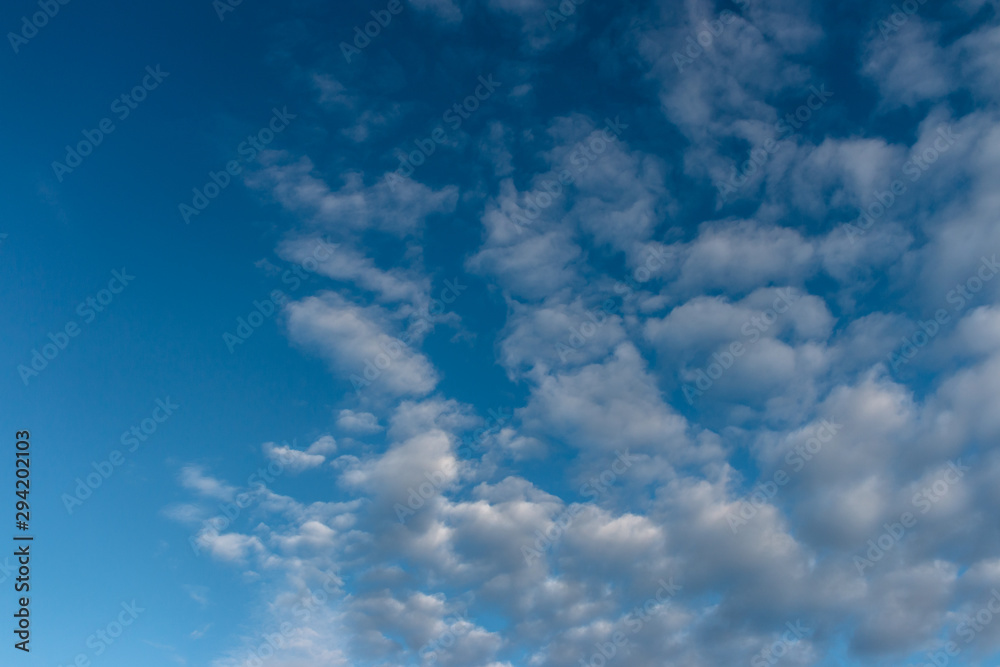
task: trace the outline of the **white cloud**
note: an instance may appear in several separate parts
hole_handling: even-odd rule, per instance
[[[305,451],[298,450],[286,444],[278,445],[272,442],[265,443],[262,447],[264,454],[271,460],[279,463],[286,468],[289,472],[296,473],[320,466],[326,461],[326,457],[336,452],[336,444],[332,436],[323,436],[317,440]]]
[[[231,500],[236,492],[235,488],[204,473],[203,468],[196,466],[187,466],[181,469],[180,478],[181,484],[203,496],[224,501]]]
[[[385,270],[378,268],[374,261],[355,249],[344,244],[328,243],[317,237],[299,237],[288,240],[279,246],[278,253],[288,261],[306,266],[320,274],[337,280],[350,283],[363,290],[376,294],[380,302],[403,302],[411,304],[415,309],[426,308],[429,300],[430,280],[412,271],[406,271],[396,268]]]
[[[357,386],[366,390],[398,396],[409,395],[422,396],[433,390],[438,380],[437,372],[425,356],[390,333],[391,325],[386,314],[377,307],[362,308],[348,302],[335,293],[326,293],[318,297],[310,297],[286,305],[289,334],[294,341],[316,351],[328,361],[333,369],[347,380],[355,377]]]
[[[363,175],[357,172],[347,172],[341,175],[342,187],[335,192],[321,179],[314,174],[316,170],[312,161],[305,157],[293,162],[287,162],[284,155],[273,154],[269,165],[247,178],[249,184],[257,188],[269,190],[278,201],[288,209],[309,217],[315,225],[328,229],[346,229],[358,231],[373,229],[400,236],[417,231],[429,215],[454,211],[458,191],[453,185],[436,191],[408,178],[402,176],[392,188],[381,175],[374,183],[366,184]]]
[[[382,431],[383,427],[379,424],[377,418],[374,414],[367,412],[358,412],[348,409],[343,409],[339,411],[337,418],[337,426],[345,431],[362,435],[366,435],[376,433]]]
[[[456,640],[435,658],[442,666],[580,665],[617,631],[630,637],[623,664],[700,666],[750,663],[800,620],[810,629],[782,657],[786,664],[815,665],[846,646],[861,662],[902,664],[938,641],[1000,581],[1000,538],[989,528],[1000,505],[1000,457],[991,448],[1000,432],[1000,326],[994,303],[1000,281],[989,284],[902,371],[887,367],[888,354],[977,270],[982,255],[998,247],[1000,145],[995,112],[997,31],[984,12],[978,24],[935,24],[925,12],[888,41],[867,30],[837,72],[871,82],[872,99],[835,86],[835,99],[780,148],[736,196],[720,202],[715,188],[821,80],[818,55],[847,39],[843,30],[827,37],[824,12],[800,2],[751,3],[697,59],[679,71],[673,54],[718,14],[713,3],[695,0],[616,13],[585,46],[598,82],[645,72],[629,102],[632,126],[523,225],[516,222],[563,169],[578,169],[577,144],[598,138],[599,124],[569,104],[553,119],[520,126],[505,118],[466,127],[473,152],[452,185],[386,182],[353,170],[327,177],[310,159],[271,154],[248,183],[268,192],[302,224],[277,247],[282,259],[303,264],[319,240],[331,239],[328,258],[315,266],[325,284],[285,307],[289,339],[326,361],[338,386],[332,397],[337,438],[320,436],[305,450],[265,443],[264,454],[297,472],[316,468],[335,478],[327,499],[302,501],[264,489],[238,526],[223,528],[206,518],[240,491],[191,465],[180,476],[196,500],[163,510],[170,519],[202,527],[195,545],[268,585],[266,621],[286,620],[294,603],[329,571],[336,595],[301,621],[277,665],[417,663],[419,650],[447,632]],[[447,358],[416,329],[441,255],[483,278],[492,298],[479,305],[484,338],[469,360],[491,352],[509,384],[455,354]],[[587,6],[553,32],[536,0],[491,0],[486,8],[502,32],[518,29],[517,58],[572,44]],[[873,568],[860,574],[852,561],[960,456],[970,469]],[[343,128],[364,150],[390,113],[386,105],[325,76],[312,80],[326,115],[351,114]],[[844,224],[935,144],[942,125],[952,125],[958,140],[865,234],[852,239]],[[735,340],[748,350],[697,402],[682,402],[680,386]],[[483,427],[488,405],[462,404],[467,386],[513,410],[513,418],[483,434],[480,451],[462,454],[463,439]],[[533,119],[545,113],[545,72],[519,61],[519,99]],[[670,576],[684,584],[683,593],[634,629],[630,615]],[[472,18],[472,4],[425,0],[416,6],[450,26]],[[791,463],[826,419],[840,429],[800,470]],[[596,497],[585,493],[624,449],[635,461]],[[443,242],[426,220],[455,214],[474,226]],[[764,329],[752,323],[784,293],[792,307]],[[653,275],[637,281],[637,270],[653,251],[664,259]],[[765,496],[753,496],[780,469],[790,478]],[[998,647],[1000,629],[980,637],[984,652]],[[527,562],[522,547],[545,542],[540,558]],[[959,10],[977,11],[983,3],[966,0]],[[752,511],[737,531],[731,519]]]

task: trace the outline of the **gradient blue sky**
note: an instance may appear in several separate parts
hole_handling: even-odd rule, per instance
[[[964,626],[1000,589],[999,491],[1000,314],[995,270],[1000,202],[1000,20],[997,0],[893,3],[486,0],[402,0],[398,3],[244,2],[222,14],[210,0],[156,5],[94,1],[64,4],[35,34],[0,55],[4,85],[0,260],[4,290],[2,432],[32,431],[33,639],[30,657],[3,646],[3,664],[183,665],[220,667],[317,665],[510,667],[587,665],[622,632],[610,665],[921,665],[955,641],[949,665],[995,665],[1000,658],[1000,622]],[[70,174],[52,166],[107,118],[115,126]],[[134,600],[144,611],[101,653],[92,637]],[[240,169],[197,216],[181,211],[234,159]],[[34,353],[75,323],[79,331],[38,374],[25,374]],[[117,449],[120,463],[80,505],[65,499]],[[859,562],[905,512],[916,517],[876,563]],[[0,26],[16,33],[40,5],[19,0],[4,7]],[[239,344],[228,338],[277,289],[280,301]],[[293,116],[259,152],[243,143],[269,125],[276,111]],[[633,613],[671,580],[681,588],[640,623]],[[373,13],[387,22],[360,52],[343,55]],[[125,117],[117,100],[145,79],[150,89]],[[12,580],[0,555],[0,606],[13,608]],[[104,292],[116,272],[135,276],[117,293]],[[258,651],[276,632],[281,644],[273,656]],[[429,646],[445,635],[456,641],[431,655]],[[216,521],[239,502],[246,504],[233,521]],[[785,642],[788,622],[809,630]],[[87,299],[112,298],[89,316]],[[0,477],[13,490],[10,465]]]

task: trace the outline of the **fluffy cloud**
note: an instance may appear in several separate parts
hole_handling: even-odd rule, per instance
[[[280,445],[270,442],[263,444],[264,455],[283,466],[292,472],[299,472],[320,466],[326,461],[326,457],[336,452],[337,448],[335,441],[331,436],[323,436],[317,440],[304,451],[296,449],[286,444]]]
[[[367,127],[386,131],[413,111],[399,102],[389,124],[388,102],[331,73],[311,79],[325,113],[352,112],[351,153],[373,169],[341,168],[329,177],[311,158],[272,153],[247,180],[295,220],[276,246],[280,258],[304,265],[319,242],[327,248],[313,270],[323,284],[284,307],[284,326],[294,346],[327,362],[336,387],[316,399],[337,429],[304,449],[267,443],[263,456],[322,484],[286,495],[256,488],[245,523],[221,527],[210,503],[232,502],[242,491],[191,464],[179,480],[194,498],[165,510],[177,522],[201,527],[194,542],[213,557],[273,586],[263,603],[275,621],[328,574],[336,595],[300,623],[286,664],[419,665],[435,661],[443,665],[592,665],[620,632],[615,661],[637,665],[771,664],[779,654],[783,664],[907,664],[921,661],[1000,585],[996,530],[1000,376],[1000,330],[994,277],[1000,168],[994,3],[969,0],[940,12],[927,5],[883,37],[881,8],[850,8],[849,18],[801,2],[744,3],[725,17],[704,0],[607,9],[584,2],[553,29],[546,17],[555,7],[532,0],[492,0],[485,4],[418,1],[423,26],[449,37],[446,58],[418,56],[384,71],[487,65],[456,36],[455,26],[493,20],[520,115],[469,116],[452,165],[429,167],[391,185],[379,178],[392,154]],[[462,304],[462,321],[476,342],[461,348],[429,332],[459,319],[429,315],[430,289],[439,275],[464,268],[485,285],[481,301]],[[963,665],[1000,648],[1000,629],[981,631]],[[719,187],[755,164],[738,189]],[[682,586],[666,600],[658,592],[673,579]],[[304,424],[308,434],[335,428]]]
[[[402,177],[392,185],[384,178],[378,178],[374,183],[366,184],[363,174],[356,172],[347,172],[341,176],[343,186],[334,192],[315,172],[315,167],[311,160],[305,157],[293,162],[283,161],[284,156],[276,154],[270,157],[272,163],[247,179],[253,187],[269,190],[278,202],[289,209],[309,217],[315,225],[328,229],[343,228],[359,231],[374,229],[394,235],[402,235],[416,231],[429,214],[454,211],[457,195],[455,187],[447,187],[436,191],[408,178]]]
[[[393,330],[387,314],[377,307],[362,308],[349,303],[333,292],[317,297],[310,297],[286,306],[289,334],[293,340],[315,351],[328,361],[333,369],[351,381],[356,388],[373,387],[375,392],[400,396],[411,395],[424,395],[433,390],[438,380],[437,372],[425,356],[389,333]]]

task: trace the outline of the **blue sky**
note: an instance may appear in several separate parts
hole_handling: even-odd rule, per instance
[[[998,184],[1000,173],[1000,22],[996,0],[888,3],[395,0],[362,4],[181,1],[167,5],[18,1],[4,8],[5,147],[0,238],[5,307],[1,390],[3,433],[32,432],[32,652],[4,646],[4,664],[65,665],[568,667],[572,665],[994,665],[1000,657],[1000,535],[997,531],[1000,346]],[[4,610],[15,605],[10,555],[0,561]]]

